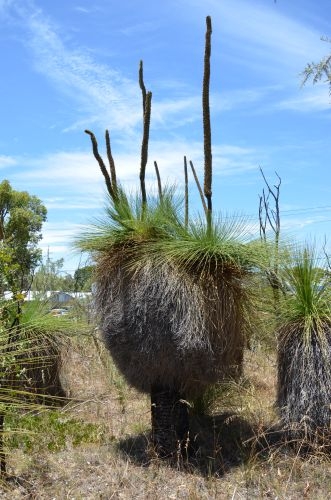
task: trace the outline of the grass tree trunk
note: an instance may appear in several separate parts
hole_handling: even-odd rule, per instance
[[[188,407],[186,402],[177,390],[173,388],[160,385],[153,385],[151,388],[151,408],[152,424],[153,444],[158,455],[162,457],[183,456],[187,450],[189,439],[189,424]]]
[[[5,415],[1,411],[0,416],[0,477],[2,477],[6,475],[6,458],[4,450],[4,425]]]

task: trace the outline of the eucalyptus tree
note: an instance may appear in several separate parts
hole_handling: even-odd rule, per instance
[[[329,85],[329,91],[331,94],[331,52],[329,54],[323,57],[320,61],[308,63],[302,73],[302,86],[308,81],[312,81],[314,85],[322,80]],[[322,40],[328,43],[331,43],[331,39],[327,37],[323,37]]]
[[[42,254],[38,245],[42,237],[42,224],[46,221],[47,212],[46,208],[38,197],[32,195],[25,191],[18,191],[12,188],[8,180],[3,180],[0,184],[0,256],[1,284],[2,290],[7,289],[16,292],[25,290],[30,286],[32,273],[41,260]]]

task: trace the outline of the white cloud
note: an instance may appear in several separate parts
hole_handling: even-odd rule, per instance
[[[0,0],[0,11],[5,11],[7,9],[13,4],[15,0]]]
[[[189,123],[201,121],[202,112],[201,93],[185,97],[165,99],[153,103],[152,110],[152,127],[158,128],[171,124],[171,129],[173,130]],[[279,87],[256,87],[256,88],[227,91],[216,93],[211,91],[210,98],[210,105],[213,115],[223,112],[246,108],[252,105],[263,101],[272,92],[279,89]]]
[[[92,11],[91,10],[86,8],[87,7],[79,6],[75,6],[74,9],[75,11],[80,12],[84,14],[88,14]]]
[[[134,24],[120,30],[121,33],[129,37],[134,35],[134,36],[138,35],[142,33],[144,34],[148,31],[157,31],[158,27],[156,23],[154,22],[142,22],[140,23]]]
[[[81,196],[75,195],[74,199],[72,200],[67,197],[50,197],[52,198],[44,197],[42,200],[46,207],[49,212],[55,210],[63,210],[66,212],[70,210],[79,210],[96,209],[100,208],[100,199],[96,197],[91,197],[87,199],[86,196]]]
[[[43,252],[44,256],[49,252],[52,259],[57,259],[65,257],[66,267],[71,267],[75,269],[79,260],[79,253],[73,246],[74,237],[83,229],[81,225],[66,221],[62,221],[60,222],[46,222],[43,226],[43,238],[39,245]]]
[[[226,16],[223,22],[227,30],[234,26],[233,21],[235,17],[236,21],[236,36],[245,40],[261,48],[267,57],[277,58],[284,63],[297,61],[300,65],[312,56],[322,53],[325,48],[321,46],[320,39],[320,33],[316,32],[299,21],[291,19],[282,13],[281,9],[278,9],[272,4],[262,6],[261,3],[253,5],[243,0],[236,0],[236,2],[226,3],[222,3],[222,13]],[[226,18],[232,22],[227,23]],[[240,14],[238,17],[238,10]]]
[[[271,0],[266,2],[265,0],[250,2],[246,0],[233,0],[229,1],[209,0],[202,2],[198,0],[182,0],[181,7],[187,16],[191,16],[191,21],[196,23],[196,19],[203,19],[207,12],[212,17],[213,27],[218,28],[213,31],[213,54],[220,47],[226,45],[225,53],[227,58],[234,58],[238,68],[243,66],[258,69],[262,74],[282,73],[282,79],[297,77],[309,60],[318,60],[324,55],[326,48],[320,41],[321,34],[297,18],[287,16],[281,6],[276,4]],[[244,72],[242,77],[246,78]]]
[[[52,244],[53,245],[63,244],[64,240],[68,241],[72,238],[73,234],[81,230],[81,225],[70,222],[65,221],[55,223],[45,222],[43,226],[43,233],[42,246],[45,247]]]
[[[76,115],[80,116],[70,127],[96,123],[102,127],[109,126],[117,130],[130,131],[141,119],[141,104],[137,90],[137,83],[132,81],[119,72],[95,61],[82,49],[68,48],[65,44],[65,34],[61,34],[60,28],[54,25],[33,2],[32,0],[26,3],[18,2],[13,4],[13,9],[15,20],[25,30],[24,45],[30,49],[33,56],[35,68],[56,86],[58,90],[70,96],[73,101],[77,103]],[[12,5],[6,3],[5,7]]]
[[[12,166],[16,164],[16,160],[12,157],[7,156],[3,155],[0,155],[0,168],[6,168]]]
[[[312,112],[317,111],[330,110],[330,106],[331,102],[327,86],[323,85],[321,86],[316,86],[311,88],[303,89],[301,93],[296,95],[295,97],[289,97],[281,101],[275,105],[278,109],[294,111],[299,112]]]
[[[16,14],[26,33],[24,41],[31,51],[36,69],[55,85],[58,91],[68,95],[76,107],[74,120],[64,128],[64,132],[94,126],[109,128],[117,134],[134,135],[141,124],[141,98],[136,81],[130,79],[120,72],[97,62],[85,51],[69,47],[64,33],[43,14],[42,9],[37,9],[31,1],[26,4],[16,3]],[[152,111],[152,126],[166,130],[175,129],[201,119],[201,94],[192,92],[192,87],[182,85],[180,97],[172,94],[170,98],[153,100]],[[246,106],[260,101],[267,96],[272,88],[258,88],[244,89],[210,95],[213,113],[229,111],[239,106]],[[230,18],[235,12],[228,7],[222,7]],[[150,29],[149,23],[143,23],[134,29]],[[166,90],[168,94],[176,92],[176,88]],[[243,22],[238,18],[236,10],[236,24]],[[263,46],[269,43],[268,39],[261,42]],[[222,29],[229,29],[225,26],[222,18]],[[81,6],[75,7],[81,10]],[[240,30],[240,36],[244,36]],[[163,85],[162,80],[159,85]],[[170,83],[165,81],[165,85]]]
[[[105,188],[104,179],[98,165],[91,152],[61,151],[36,157],[12,158],[11,162],[25,166],[11,171],[11,178],[13,182],[32,192],[38,191],[38,195],[49,209],[65,208],[67,210],[93,208],[100,206],[100,200],[104,200]],[[192,161],[198,173],[202,177],[203,159],[203,143],[196,141],[173,139],[168,141],[152,140],[149,150],[149,158],[146,174],[146,182],[155,183],[154,161],[157,161],[161,174],[164,183],[175,183],[179,185],[183,184],[183,159],[185,154],[188,161]],[[234,145],[214,145],[213,154],[214,174],[223,176],[234,177],[258,167],[263,152],[250,148],[245,148]],[[130,143],[130,147],[124,142],[116,144],[113,150],[114,158],[119,181],[129,189],[134,190],[139,186],[140,154],[140,143]],[[107,160],[104,155],[104,161],[107,166]],[[52,194],[48,194],[50,187]]]

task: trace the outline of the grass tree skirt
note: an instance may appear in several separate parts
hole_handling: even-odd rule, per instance
[[[103,258],[98,266],[100,270],[97,290],[96,303],[105,340],[114,360],[129,383],[141,391],[149,392],[152,385],[157,384],[167,387],[175,387],[188,397],[195,397],[208,385],[227,377],[235,377],[241,370],[244,343],[243,332],[243,314],[241,300],[243,293],[235,277],[227,277],[222,274],[198,277],[191,273],[180,271],[169,264],[159,265],[150,260],[133,273],[120,266],[110,266]]]
[[[283,268],[283,278],[291,292],[285,295],[280,304],[280,309],[278,339],[278,386],[277,403],[284,428],[290,435],[293,442],[299,442],[300,446],[319,445],[323,440],[323,446],[330,445],[331,427],[331,319],[329,283],[329,275],[321,266],[322,260],[314,245],[305,245],[294,250],[288,263]],[[305,444],[302,438],[307,439]]]
[[[330,432],[331,424],[331,321],[321,321],[318,327],[312,328],[306,336],[302,329],[302,325],[291,325],[287,325],[280,331],[278,359],[278,405],[285,428],[298,435],[315,433],[315,431]]]
[[[98,262],[98,277],[96,304],[105,341],[115,362],[130,384],[142,392],[151,393],[154,444],[164,456],[174,450],[174,441],[185,442],[188,431],[187,406],[183,400],[200,395],[208,385],[225,378],[233,378],[240,374],[242,366],[244,342],[243,328],[244,316],[242,301],[244,294],[241,283],[236,273],[225,272],[222,267],[219,272],[195,272],[178,268],[174,265],[149,259],[132,272],[126,265],[104,255]]]

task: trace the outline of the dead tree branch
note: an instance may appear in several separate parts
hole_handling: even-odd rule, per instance
[[[266,272],[267,279],[273,291],[276,312],[277,314],[279,303],[279,294],[283,289],[279,274],[279,256],[280,234],[281,225],[280,222],[280,209],[279,204],[281,180],[280,176],[275,172],[278,179],[278,183],[273,185],[273,187],[269,184],[261,167],[260,171],[267,188],[267,194],[264,188],[259,198],[259,213],[260,237],[262,241],[267,242],[268,224],[274,234],[274,250],[269,269]],[[271,208],[270,203],[270,199],[273,199],[274,208]]]

